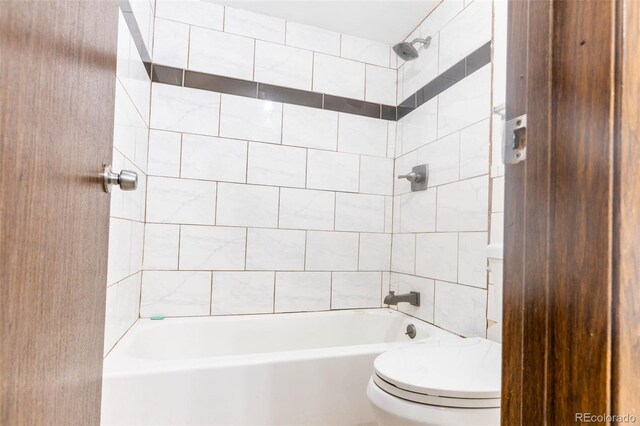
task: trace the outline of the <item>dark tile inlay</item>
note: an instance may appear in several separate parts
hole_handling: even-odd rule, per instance
[[[397,110],[397,120],[399,120],[411,112],[416,109],[416,94],[413,94],[402,102],[402,103],[398,105]]]
[[[258,98],[278,102],[304,106],[318,108],[322,108],[322,94],[308,91],[289,88],[259,83],[258,86]]]
[[[459,81],[460,80],[453,80],[438,76],[433,80],[426,85],[421,89],[416,92],[416,96],[417,100],[416,105],[418,107],[437,96],[439,94]]]
[[[487,42],[487,43],[479,48],[475,51],[470,54],[466,57],[466,77],[481,68],[487,64],[491,62],[491,42]]]
[[[154,64],[152,67],[152,74],[151,78],[153,82],[181,86],[183,85],[183,70],[179,68],[175,68],[171,67]]]
[[[363,101],[345,98],[329,95],[324,95],[324,109],[346,113],[356,114],[373,118],[380,118],[381,114],[381,105]]]
[[[257,94],[257,83],[249,81],[226,77],[185,70],[184,82],[184,86],[187,87],[241,96],[256,98]]]
[[[129,31],[135,44],[141,59],[144,62],[151,62],[151,58],[144,44],[143,37],[132,10],[129,0],[120,0],[119,5],[126,23],[129,29]]]
[[[385,105],[381,105],[381,118],[386,120],[395,121],[397,120],[397,107],[393,106]]]

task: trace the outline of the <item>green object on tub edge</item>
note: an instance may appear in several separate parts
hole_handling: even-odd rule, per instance
[[[158,316],[152,316],[151,315],[150,320],[164,320],[165,318],[165,316],[160,315]]]

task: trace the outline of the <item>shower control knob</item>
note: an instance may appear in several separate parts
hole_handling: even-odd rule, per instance
[[[119,173],[113,172],[110,165],[105,165],[103,173],[101,175],[103,182],[103,187],[105,192],[110,193],[112,185],[118,184],[122,191],[132,191],[137,188],[138,176],[136,172],[128,170],[123,170]]]
[[[424,176],[421,173],[411,172],[405,175],[398,175],[398,179],[405,179],[411,182],[421,182],[424,180]]]

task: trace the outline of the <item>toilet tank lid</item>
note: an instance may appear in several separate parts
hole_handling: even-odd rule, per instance
[[[455,341],[447,340],[418,342],[414,345],[385,352],[376,358],[374,365],[375,372],[378,376],[391,384],[407,391],[451,398],[499,398],[501,377],[501,344],[481,338],[469,338]]]

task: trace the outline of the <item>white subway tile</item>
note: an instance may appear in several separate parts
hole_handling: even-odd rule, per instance
[[[211,315],[220,315],[255,314],[262,313],[272,313],[274,304],[274,272],[222,272],[214,271],[211,302]]]
[[[248,183],[305,188],[306,172],[306,149],[285,146],[260,143],[249,143],[249,149],[248,172],[247,177]]]
[[[109,352],[121,336],[118,334],[117,311],[117,285],[112,285],[106,288],[105,313],[104,348],[103,353],[105,355]]]
[[[418,157],[418,164],[427,164],[429,169],[428,187],[432,187],[459,180],[460,160],[460,136],[457,132],[448,136],[444,137],[418,149],[417,153]]]
[[[396,104],[396,96],[397,70],[393,69],[385,68],[367,64],[366,67],[366,81],[365,100],[371,102],[395,106]]]
[[[223,30],[224,7],[220,5],[205,1],[193,0],[156,0],[156,17],[168,19],[185,23],[217,30]]]
[[[222,95],[221,104],[220,129],[220,136],[241,139],[246,139],[252,141],[259,141],[279,144],[281,140],[282,114],[282,104],[270,101],[254,99],[230,95]]]
[[[142,274],[141,272],[127,278],[116,284],[117,288],[117,305],[115,314],[115,318],[118,336],[122,336],[135,322],[139,317],[139,308]]]
[[[147,193],[147,222],[198,224],[214,224],[215,218],[216,183],[191,180],[157,177],[149,177]]]
[[[258,39],[284,44],[285,40],[285,20],[265,15],[230,7],[225,7],[225,23],[224,30],[231,33],[238,34]]]
[[[358,264],[358,243],[359,237],[357,233],[307,231],[306,270],[322,270],[326,271],[347,270],[357,270]]]
[[[256,81],[304,90],[310,90],[312,86],[313,52],[301,49],[258,40],[256,43],[255,62],[255,72],[254,77]]]
[[[211,272],[163,271],[145,271],[143,274],[140,313],[141,317],[162,316],[185,316],[208,315],[210,310],[209,304],[211,293]]]
[[[275,312],[290,312],[330,310],[331,288],[331,272],[277,272],[276,277],[275,300]]]
[[[400,195],[400,232],[434,232],[436,227],[436,189],[429,189],[425,191],[418,191]]]
[[[145,122],[140,115],[135,105],[119,81],[116,84],[114,118],[114,138],[113,136],[114,147],[130,160],[134,161],[142,167],[146,164],[146,152],[144,158],[136,158],[138,146],[146,146],[148,138],[148,128]]]
[[[415,234],[400,234],[394,233],[392,239],[392,259],[391,268],[392,272],[397,272],[410,274],[414,274],[415,270]]]
[[[148,171],[150,175],[154,175],[178,177],[180,173],[181,137],[180,133],[155,130],[150,130],[149,135],[149,148]]]
[[[210,270],[214,269],[231,270],[243,270],[245,265],[245,253],[246,229],[242,228],[194,226],[181,226],[180,237],[180,253],[179,268],[186,270]]]
[[[395,121],[391,121],[388,123],[387,144],[387,158],[391,159],[395,158],[396,140],[397,132],[397,124]]]
[[[110,218],[108,256],[107,279],[107,286],[119,281],[130,275],[130,266],[132,235],[132,222],[128,220],[124,220],[116,218]]]
[[[287,270],[292,271],[304,269],[305,246],[305,231],[266,229],[249,228],[248,232],[247,247],[247,264],[246,268],[250,270]]]
[[[438,231],[486,231],[488,224],[488,178],[485,176],[462,181],[445,185],[437,188],[437,225]]]
[[[280,228],[286,228],[310,230],[332,230],[334,226],[334,211],[335,197],[334,192],[297,189],[281,188],[280,196],[279,225]]]
[[[370,308],[380,306],[381,282],[381,272],[332,272],[332,296],[331,305],[332,309]]]
[[[189,69],[202,72],[247,80],[253,80],[254,56],[254,40],[249,38],[198,27],[191,27],[191,31],[188,64]]]
[[[401,153],[405,154],[429,143],[437,139],[438,119],[438,98],[433,98],[401,119],[401,124],[399,128],[401,136]]]
[[[422,38],[436,34],[464,8],[464,4],[463,0],[444,0],[433,10],[420,26],[420,30]]]
[[[390,158],[384,158],[365,156],[361,156],[360,163],[360,184],[359,188],[360,192],[365,193],[384,195],[393,195],[393,177],[394,161]]]
[[[492,36],[492,6],[493,2],[487,1],[477,1],[468,6],[446,25],[440,30],[440,51],[439,64],[440,74],[484,44],[490,41]]]
[[[504,177],[499,177],[491,180],[492,182],[492,203],[491,212],[504,212],[504,197],[505,181]]]
[[[209,135],[218,135],[218,118],[220,109],[220,94],[202,90],[154,83],[151,101],[151,127],[155,129]]]
[[[385,201],[384,196],[359,194],[340,193],[336,193],[335,229],[343,231],[384,232],[385,212]]]
[[[359,156],[353,154],[330,152],[328,151],[308,150],[307,177],[307,188],[356,192],[358,191],[359,171]]]
[[[491,213],[491,227],[490,238],[492,244],[503,244],[504,238],[504,213],[500,212],[501,213]]]
[[[156,64],[166,65],[179,68],[187,68],[187,59],[189,47],[189,25],[158,18],[155,21],[153,55],[153,63]]]
[[[233,182],[245,182],[246,178],[247,146],[247,142],[240,140],[225,139],[221,138],[184,134],[182,138],[181,171],[181,177],[187,178]]]
[[[180,229],[179,225],[156,224],[145,224],[144,245],[144,269],[149,270],[174,270],[178,269],[179,237]]]
[[[359,270],[364,271],[386,271],[390,269],[391,255],[391,239],[392,235],[389,233],[384,234],[360,233],[359,252]]]
[[[337,147],[338,113],[333,111],[324,110],[287,104],[283,104],[283,117],[282,144],[289,145],[329,150],[335,151]]]
[[[486,288],[487,284],[487,260],[486,253],[488,241],[486,232],[480,233],[459,233],[459,240],[458,283],[469,285],[482,288]]]
[[[435,325],[466,337],[485,337],[486,333],[486,307],[487,295],[485,290],[466,286],[448,283],[440,281],[436,281],[435,296]]]
[[[216,222],[217,225],[260,227],[267,227],[276,228],[278,220],[279,188],[266,186],[249,185],[225,183],[219,183],[218,186]]]
[[[365,82],[365,64],[363,63],[318,53],[314,53],[313,91],[350,98],[364,100]]]
[[[129,263],[129,274],[135,273],[142,270],[143,260],[143,253],[145,224],[141,222],[132,222],[132,229],[131,252]]]
[[[412,291],[420,293],[420,307],[404,303],[397,306],[398,310],[419,318],[430,323],[434,323],[434,302],[435,284],[434,280],[409,275],[401,274],[398,277],[398,292],[404,294]]]
[[[387,120],[376,119],[350,114],[339,113],[338,138],[338,151],[354,153],[382,157],[386,157],[387,149]]]
[[[389,63],[389,46],[384,43],[343,34],[341,40],[341,55],[342,57],[377,65],[387,67]]]
[[[458,233],[429,233],[416,235],[416,275],[429,278],[456,282],[458,274]]]
[[[414,60],[405,62],[399,70],[402,74],[401,92],[402,96],[398,99],[398,103],[404,100],[438,76],[438,63],[439,41],[439,37],[437,34],[433,35],[429,47],[425,48],[423,44],[417,44],[413,46],[419,51],[419,56]]]
[[[439,137],[452,133],[490,116],[491,108],[491,65],[489,64],[459,82],[442,93],[438,97],[438,115],[437,128]]]
[[[490,136],[489,123],[489,118],[480,122],[461,130],[460,135],[460,178],[462,179],[487,174],[489,170],[489,153],[490,147],[489,140]]]
[[[332,55],[339,56],[340,50],[340,35],[339,33],[315,27],[288,21],[286,24],[286,44],[292,46]]]

